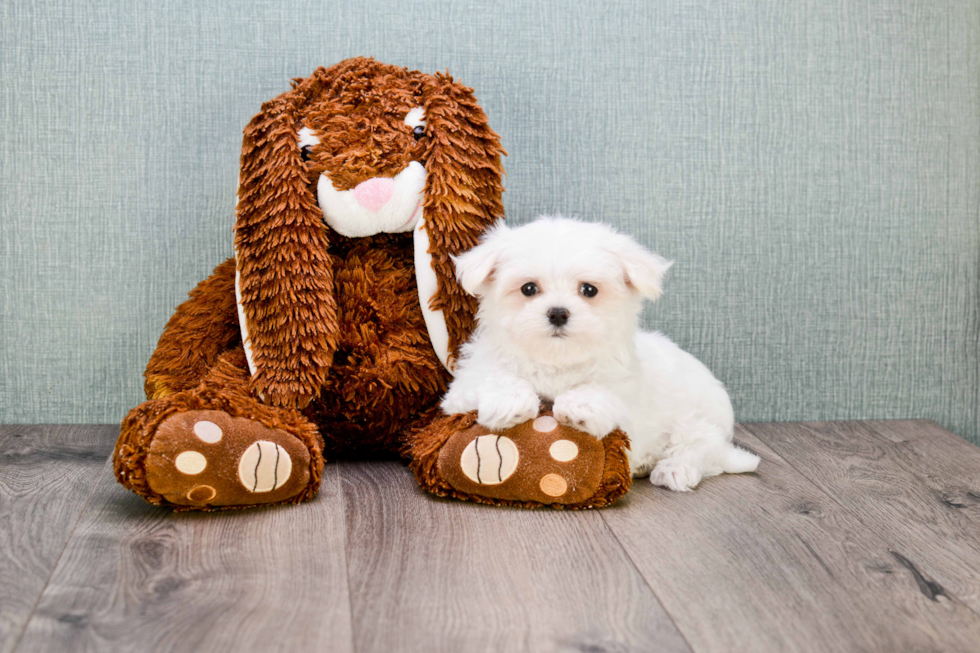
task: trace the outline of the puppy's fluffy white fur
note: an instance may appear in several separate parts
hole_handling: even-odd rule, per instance
[[[458,277],[465,291],[479,297],[478,327],[456,363],[455,377],[441,405],[448,414],[478,410],[478,422],[491,429],[505,429],[537,416],[541,399],[553,401],[555,419],[601,438],[618,426],[631,437],[630,464],[634,477],[650,474],[651,482],[680,492],[696,487],[702,478],[719,474],[755,471],[760,458],[731,444],[735,417],[726,389],[703,364],[660,333],[637,330],[643,299],[655,300],[661,293],[663,277],[672,263],[605,225],[547,216],[516,229],[500,225],[490,231],[479,245],[455,259]],[[561,325],[560,309],[566,310],[567,321]]]

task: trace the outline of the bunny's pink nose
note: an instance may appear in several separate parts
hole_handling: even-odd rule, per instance
[[[378,212],[392,197],[395,185],[394,179],[389,178],[375,177],[358,184],[353,190],[354,197],[361,206],[372,212]]]

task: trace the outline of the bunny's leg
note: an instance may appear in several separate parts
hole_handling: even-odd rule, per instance
[[[169,320],[147,365],[144,388],[148,399],[157,399],[173,393],[195,388],[223,353],[242,344],[235,295],[235,260],[231,258],[217,266],[210,277],[200,282]]]
[[[249,376],[243,351],[239,347],[221,355],[196,387],[145,402],[132,410],[124,420],[113,458],[115,472],[118,481],[151,503],[181,509],[205,510],[300,502],[313,496],[318,489],[323,465],[322,440],[315,425],[297,410],[265,406],[247,391]]]

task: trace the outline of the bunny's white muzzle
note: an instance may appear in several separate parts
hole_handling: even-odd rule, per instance
[[[332,229],[347,237],[363,237],[383,233],[402,233],[411,231],[422,215],[421,205],[424,194],[426,171],[421,163],[413,161],[394,177],[374,177],[361,183],[353,189],[342,191],[336,189],[329,177],[321,173],[317,187],[317,199],[325,221]]]

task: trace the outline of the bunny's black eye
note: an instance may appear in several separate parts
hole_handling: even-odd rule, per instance
[[[587,283],[582,283],[580,289],[581,294],[588,298],[594,297],[598,292],[597,288],[591,284]]]
[[[313,145],[306,145],[301,148],[301,159],[305,162],[310,160],[310,153]]]
[[[532,282],[528,282],[521,287],[522,294],[528,297],[535,295],[538,291],[538,288],[536,284]]]
[[[413,127],[413,135],[416,141],[420,140],[424,135],[425,127],[421,125]]]

